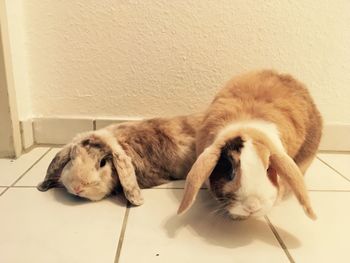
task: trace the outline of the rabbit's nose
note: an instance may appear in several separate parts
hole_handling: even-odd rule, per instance
[[[83,190],[81,186],[74,186],[73,189],[76,194],[78,194],[82,192]]]
[[[261,203],[258,198],[254,197],[249,197],[245,200],[244,204],[245,208],[250,212],[255,212],[259,210],[260,208],[261,210]]]

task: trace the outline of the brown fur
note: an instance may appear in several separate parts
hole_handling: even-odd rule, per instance
[[[46,191],[48,189],[59,186],[60,185],[59,180],[59,178],[65,165],[70,161],[70,158],[71,144],[68,144],[57,154],[51,162],[47,170],[46,176],[43,182],[38,185],[38,190],[42,191]]]
[[[57,154],[50,164],[44,181],[37,186],[39,190],[44,191],[63,184],[70,193],[96,201],[111,193],[113,189],[122,189],[126,197],[132,204],[139,205],[143,203],[140,187],[147,188],[165,183],[171,180],[184,179],[196,158],[195,145],[196,131],[202,118],[201,114],[168,118],[159,118],[135,122],[129,122],[110,126],[96,131],[79,134]]]
[[[235,121],[239,121],[255,119],[259,119],[271,122],[276,124],[281,135],[282,142],[288,154],[298,163],[311,156],[315,155],[320,141],[322,130],[322,119],[307,89],[299,82],[289,75],[279,74],[273,71],[265,70],[264,71],[252,72],[232,79],[216,96],[206,113],[201,127],[198,133],[197,142],[197,154],[202,152],[204,148],[211,144],[219,131],[228,124]]]
[[[184,179],[195,160],[195,145],[196,129],[201,121],[202,115],[198,114],[196,115],[182,116],[168,119],[164,118],[159,118],[112,126],[106,128],[113,132],[119,143],[123,148],[126,153],[131,159],[137,176],[138,182],[141,188],[147,188],[165,183],[171,180]]]
[[[189,208],[193,202],[200,186],[212,171],[218,159],[222,147],[226,142],[235,137],[248,135],[254,139],[254,145],[266,168],[271,166],[268,176],[273,183],[277,183],[276,176],[277,172],[283,181],[289,185],[309,216],[315,219],[308,197],[302,176],[316,153],[320,141],[322,128],[322,119],[307,89],[299,82],[290,76],[281,74],[271,71],[260,71],[246,74],[232,79],[217,95],[207,111],[197,137],[197,152],[201,165],[194,164],[187,178],[184,199],[179,208],[179,214]],[[218,133],[222,131],[224,127],[232,123],[250,120],[262,120],[276,125],[280,134],[281,140],[287,154],[280,152],[265,136],[254,130],[242,129],[234,134],[227,133],[223,136],[217,137]],[[217,185],[223,188],[220,181]],[[191,184],[190,191],[186,189]],[[214,182],[213,188],[217,187]],[[211,161],[206,161],[207,157]]]

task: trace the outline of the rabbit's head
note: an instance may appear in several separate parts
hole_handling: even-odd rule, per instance
[[[45,191],[53,187],[62,185],[72,194],[94,201],[100,200],[109,195],[117,187],[121,185],[125,195],[128,200],[135,205],[139,205],[143,203],[139,187],[137,183],[134,169],[130,158],[119,144],[114,136],[109,132],[105,130],[98,130],[100,131],[91,132],[77,136],[71,143],[66,145],[55,157],[49,165],[45,179],[38,187],[39,190]]]
[[[282,145],[278,143],[262,132],[253,128],[231,129],[229,127],[218,135],[214,142],[201,153],[188,175],[186,180],[184,196],[178,212],[181,213],[187,210],[192,204],[202,184],[206,181],[210,190],[214,196],[219,202],[223,209],[234,218],[246,218],[250,216],[262,216],[269,212],[278,199],[280,188],[279,182],[282,180],[289,186],[310,218],[315,219],[316,217],[312,209],[302,175],[298,167],[284,150]]]

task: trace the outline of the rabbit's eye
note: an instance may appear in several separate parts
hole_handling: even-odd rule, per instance
[[[235,176],[235,170],[232,164],[232,161],[228,159],[229,158],[225,156],[221,156],[217,164],[212,173],[213,174],[219,176],[220,178],[224,178],[229,181],[233,180]]]
[[[102,158],[100,162],[100,168],[104,167],[105,166],[107,161],[106,162],[106,158]]]
[[[235,176],[235,170],[233,168],[232,164],[230,160],[226,158],[225,157],[221,164],[222,165],[221,170],[222,168],[222,172],[226,179],[231,180],[233,180]]]

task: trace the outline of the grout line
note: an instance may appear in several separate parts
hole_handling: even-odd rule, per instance
[[[19,186],[15,186],[16,183],[25,176],[27,172],[31,170],[40,160],[44,158],[44,156],[53,148],[50,148],[39,158],[24,172],[9,186],[7,186],[7,187],[4,191],[0,193],[0,197],[1,196],[7,192],[10,188],[15,187],[15,188]]]
[[[350,154],[350,151],[348,150],[343,150],[345,151],[339,150],[320,150],[316,153],[319,154]]]
[[[183,188],[179,187],[155,187],[153,188],[148,188],[151,190],[159,190],[174,189],[185,189],[182,187]]]
[[[307,190],[310,192],[350,192],[350,190],[327,190],[322,189],[318,190]]]
[[[92,121],[93,127],[93,131],[96,131],[96,119],[93,119]]]
[[[27,153],[31,151],[37,147],[34,143],[28,147],[24,149],[23,147],[22,149],[22,154]]]
[[[0,196],[4,195],[6,193],[10,187],[7,187],[1,194],[0,192]]]
[[[35,188],[38,186],[12,186],[9,188]]]
[[[295,263],[295,262],[293,258],[289,252],[284,242],[278,233],[278,232],[273,225],[267,216],[264,216],[264,217],[268,224],[270,228],[278,242],[285,253],[287,257],[291,263]]]
[[[62,144],[46,143],[35,143],[34,146],[37,147],[48,147],[57,148],[61,148],[65,146],[67,144]]]
[[[35,188],[38,186],[28,185],[17,185],[19,186],[13,185],[15,186],[0,186],[1,187],[5,188],[9,187],[14,188]],[[160,188],[156,187],[158,188],[144,188],[144,190],[169,190],[173,189],[178,190],[182,190],[185,188]],[[200,190],[204,190],[208,188],[200,188]],[[349,192],[350,192],[350,190],[348,190]],[[308,190],[311,191],[313,190]],[[343,190],[346,191],[347,191],[347,190]]]
[[[337,173],[342,177],[349,182],[350,182],[350,179],[349,179],[333,167],[319,157],[317,155],[317,159],[319,160],[327,166]]]
[[[130,205],[129,201],[128,201],[124,217],[122,225],[122,227],[119,239],[116,253],[114,263],[118,263],[120,258],[122,247],[124,239],[126,228],[127,223],[129,215],[131,205]]]
[[[1,193],[0,191],[0,196],[1,196],[11,187],[6,187]]]
[[[10,185],[9,188],[14,186],[17,182],[23,178],[26,174],[28,172],[41,160],[46,156],[49,151],[51,151],[52,148],[49,148],[45,153],[30,166],[25,172]]]
[[[183,187],[156,187],[152,188],[145,188],[145,190],[149,189],[150,190],[164,190],[171,189],[182,190],[186,189]],[[209,188],[200,188],[200,190],[204,190]]]

